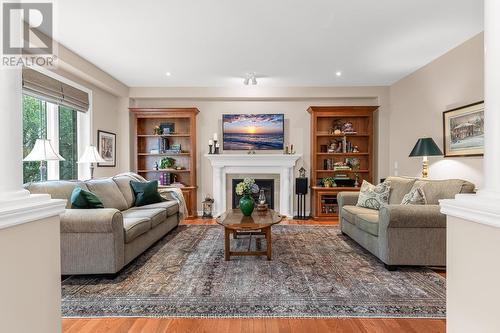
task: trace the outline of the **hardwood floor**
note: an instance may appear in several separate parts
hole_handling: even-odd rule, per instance
[[[62,327],[64,333],[105,333],[161,333],[165,332],[172,333],[194,333],[198,332],[215,333],[262,333],[267,332],[292,333],[326,333],[330,332],[341,333],[383,333],[387,332],[394,333],[445,333],[445,320],[417,319],[373,319],[351,318],[329,319],[206,319],[189,319],[175,318],[171,319],[139,318],[104,318],[102,319],[64,319]]]
[[[80,319],[62,319],[62,333],[199,333],[272,333],[276,332],[283,333],[327,333],[331,332],[340,333],[397,333],[401,332],[408,333],[444,333],[446,329],[446,321],[439,319],[412,319],[400,318],[380,319],[358,318],[336,318],[332,319],[316,318],[297,319],[275,318],[251,318],[245,319],[239,318],[223,319],[165,318],[99,318],[93,319],[84,318]],[[286,220],[281,224],[330,225],[335,225],[339,222],[335,220],[325,222],[294,220]],[[217,223],[212,219],[185,220],[182,224],[191,225],[212,225]],[[441,275],[446,277],[446,271],[436,270]]]

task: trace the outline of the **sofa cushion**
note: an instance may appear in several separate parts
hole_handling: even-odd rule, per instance
[[[362,207],[348,205],[342,207],[342,213],[346,220],[347,220],[353,224],[355,224],[355,220],[357,215],[361,214],[368,215],[373,215],[377,217],[378,219],[378,211],[376,210],[366,208]]]
[[[84,190],[80,187],[76,187],[73,191],[70,199],[71,203],[71,209],[87,209],[104,208],[102,201],[93,193],[89,191]]]
[[[427,202],[425,195],[421,187],[413,187],[408,194],[406,194],[403,198],[401,202],[401,205],[425,205]]]
[[[130,181],[130,185],[134,193],[135,199],[135,206],[142,206],[157,203],[164,201],[164,200],[161,196],[158,191],[158,183],[157,179],[152,181],[144,182],[134,181]]]
[[[416,180],[415,178],[403,177],[398,177],[392,176],[385,179],[390,182],[391,186],[389,200],[389,204],[399,204],[402,202],[403,198],[406,194],[410,192]]]
[[[379,218],[378,214],[358,214],[355,218],[355,225],[360,229],[366,232],[375,236],[378,236],[379,224]]]
[[[129,207],[125,198],[115,182],[110,178],[105,178],[103,179],[95,179],[89,180],[85,182],[89,190],[98,196],[102,201],[105,208],[113,208],[117,209],[121,211],[125,210]]]
[[[124,217],[123,220],[125,236],[125,242],[128,243],[132,241],[141,235],[147,232],[151,229],[151,219],[144,217]]]
[[[165,208],[161,208],[151,209],[144,209],[138,210],[130,209],[122,212],[124,218],[149,218],[151,221],[151,227],[153,228],[163,222],[167,219],[167,212]]]
[[[165,201],[163,202],[157,203],[138,207],[134,207],[130,209],[133,210],[138,210],[147,209],[158,208],[162,208],[166,209],[167,213],[167,216],[171,216],[177,214],[179,211],[179,206],[177,202],[175,201]]]
[[[112,177],[113,181],[117,184],[118,187],[125,199],[127,203],[128,208],[132,207],[134,205],[135,199],[134,194],[130,185],[130,181],[135,179],[128,175],[120,175]]]
[[[389,199],[391,185],[389,180],[375,186],[364,179],[360,189],[360,192],[357,203],[357,206],[362,207],[378,210],[382,205],[387,204]]]
[[[420,179],[415,182],[414,187],[421,187],[424,193],[426,198],[427,204],[439,204],[439,200],[444,199],[453,199],[456,194],[463,193],[472,193],[474,189],[474,185],[466,181],[458,179],[440,180],[428,180]]]
[[[70,198],[73,191],[76,187],[80,187],[84,190],[89,190],[84,182],[78,181],[55,180],[55,181],[36,182],[24,184],[24,188],[31,193],[36,194],[49,194],[54,199],[62,199],[67,200],[66,208],[71,208],[71,203]]]

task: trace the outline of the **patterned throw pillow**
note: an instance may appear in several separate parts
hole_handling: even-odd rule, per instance
[[[422,187],[413,187],[410,191],[410,192],[405,195],[402,200],[401,205],[425,205],[427,202],[425,195],[423,191]]]
[[[389,197],[390,193],[390,181],[386,181],[376,186],[364,180],[360,189],[360,192],[357,203],[357,206],[372,209],[379,210],[383,204],[388,204]]]

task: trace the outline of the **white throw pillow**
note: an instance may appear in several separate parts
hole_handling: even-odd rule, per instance
[[[405,195],[402,200],[401,205],[425,205],[427,202],[424,191],[423,191],[422,187],[413,187],[410,191],[410,192]]]
[[[364,180],[363,180],[358,199],[357,206],[372,209],[379,210],[382,205],[388,204],[390,192],[390,181],[386,181],[376,186]]]

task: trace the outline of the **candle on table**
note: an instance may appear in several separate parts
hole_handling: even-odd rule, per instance
[[[213,145],[213,140],[210,139],[208,142],[210,142],[207,144],[212,145]]]
[[[220,148],[220,144],[218,142],[215,146],[216,148]]]
[[[219,140],[218,139],[217,133],[214,133],[213,136],[213,140],[215,141]]]

